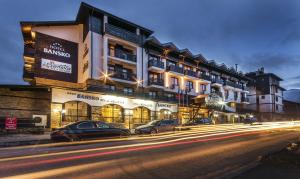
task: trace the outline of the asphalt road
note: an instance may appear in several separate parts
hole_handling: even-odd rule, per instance
[[[132,136],[127,138],[107,139],[88,141],[72,142],[5,148],[0,148],[0,177],[15,178],[19,179],[26,178],[138,178],[229,178],[254,166],[262,155],[282,149],[289,142],[294,141],[299,139],[300,129],[300,123],[283,122],[285,123],[266,123],[252,126],[243,124],[231,125],[201,126],[192,128],[191,130],[171,132],[152,136]]]

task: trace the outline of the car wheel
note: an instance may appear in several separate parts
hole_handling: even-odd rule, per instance
[[[150,131],[151,136],[152,135],[158,134],[157,133],[157,131],[153,129]]]

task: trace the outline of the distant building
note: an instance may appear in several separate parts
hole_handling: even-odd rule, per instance
[[[300,118],[300,89],[292,89],[290,90],[284,91],[284,98],[283,102],[284,108],[285,117],[288,119],[293,120],[299,120]]]
[[[249,104],[246,107],[247,109],[256,113],[258,118],[262,120],[271,120],[280,119],[284,111],[283,102],[283,94],[284,88],[279,85],[282,79],[273,73],[265,73],[263,67],[254,72],[247,73],[246,76],[254,80],[248,84],[248,88],[249,92],[248,96],[249,100]]]

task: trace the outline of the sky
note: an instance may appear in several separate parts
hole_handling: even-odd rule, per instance
[[[197,54],[201,53],[207,60],[214,60],[218,63],[224,63],[228,66],[238,65],[238,69],[246,73],[264,67],[266,72],[273,72],[285,80],[281,84],[287,89],[300,89],[300,0],[146,0],[85,0],[85,2],[154,31],[154,35],[163,43],[171,41],[180,48],[188,48],[192,53]],[[23,51],[23,42],[19,21],[35,21],[74,20],[80,5],[80,0],[0,0],[0,75],[0,84],[27,84],[22,80],[23,61],[22,57]]]

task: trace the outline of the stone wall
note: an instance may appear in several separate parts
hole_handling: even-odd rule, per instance
[[[36,88],[29,86],[0,86],[0,118],[3,119],[8,116],[13,116],[17,118],[27,119],[32,119],[32,115],[47,115],[48,125],[50,124],[50,109],[51,91],[46,88]]]

